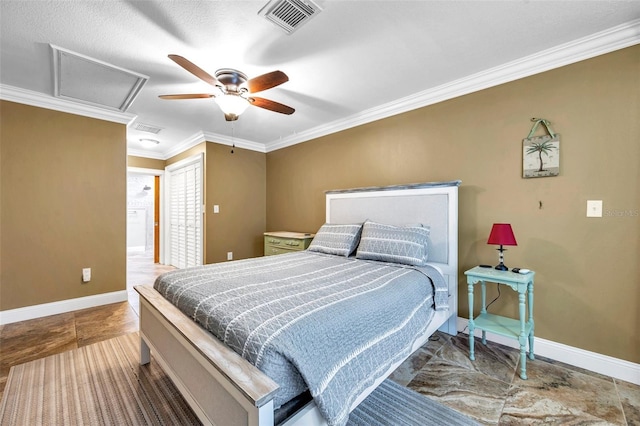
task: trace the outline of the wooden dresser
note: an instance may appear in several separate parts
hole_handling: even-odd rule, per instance
[[[276,232],[264,232],[264,255],[267,256],[305,250],[310,244],[315,234],[280,231]]]

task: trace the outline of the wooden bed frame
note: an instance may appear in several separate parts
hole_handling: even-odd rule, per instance
[[[151,353],[171,379],[203,424],[223,426],[274,426],[273,397],[279,385],[202,328],[165,299],[149,285],[135,287],[140,296],[140,364],[148,364],[151,359]],[[429,263],[441,271],[449,285],[449,311],[437,311],[425,334],[413,345],[412,352],[422,346],[437,329],[456,335],[458,268],[457,260],[458,214],[458,187],[461,181],[452,181],[389,187],[330,191],[326,193],[326,218],[328,223],[356,223],[368,220],[397,225],[421,223],[430,227]],[[305,425],[326,425],[315,404],[311,402],[281,424],[284,426]],[[400,363],[390,368],[385,375],[359,396],[350,409],[356,408]]]

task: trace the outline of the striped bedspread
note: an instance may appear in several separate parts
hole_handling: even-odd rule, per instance
[[[434,292],[432,280],[425,275],[425,270],[381,262],[359,260],[304,251],[288,254],[250,259],[178,270],[161,275],[154,286],[164,297],[279,384],[280,388],[274,402],[276,407],[308,389],[329,425],[344,425],[348,418],[348,410],[356,398],[394,363],[406,357],[413,342],[426,328],[433,316]]]

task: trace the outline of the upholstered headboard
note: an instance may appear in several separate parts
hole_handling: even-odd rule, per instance
[[[429,252],[429,263],[439,268],[449,281],[450,295],[450,310],[457,315],[458,234],[458,188],[462,181],[455,181],[426,183],[396,186],[326,191],[326,222],[338,224],[361,223],[367,220],[395,225],[421,224],[430,228]]]

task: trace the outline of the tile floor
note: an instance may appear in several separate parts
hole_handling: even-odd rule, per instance
[[[540,357],[527,363],[528,380],[521,380],[517,373],[519,357],[517,350],[489,342],[487,346],[476,342],[476,362],[468,359],[468,335],[450,336],[436,332],[431,341],[417,351],[391,375],[393,380],[457,410],[487,425],[541,424],[640,425],[640,386],[639,386]],[[129,260],[128,285],[131,297],[129,302],[124,302],[0,326],[0,398],[3,391],[9,370],[11,366],[136,331],[138,327],[137,300],[133,285],[153,282],[156,276],[169,268],[153,264],[142,255]]]
[[[417,351],[391,375],[392,379],[422,394],[469,416],[483,424],[498,425],[640,425],[640,386],[541,357],[527,363],[527,381],[519,377],[519,350],[489,342],[485,347],[478,338],[475,343],[476,361],[470,361],[468,355],[468,335],[459,333],[456,337],[437,332],[428,343]]]
[[[138,312],[139,306],[139,301],[138,294],[133,288],[138,285],[147,284],[152,285],[156,277],[162,273],[175,269],[173,266],[162,265],[153,263],[153,252],[151,251],[136,253],[129,253],[127,260],[127,283],[128,299],[136,312]]]

